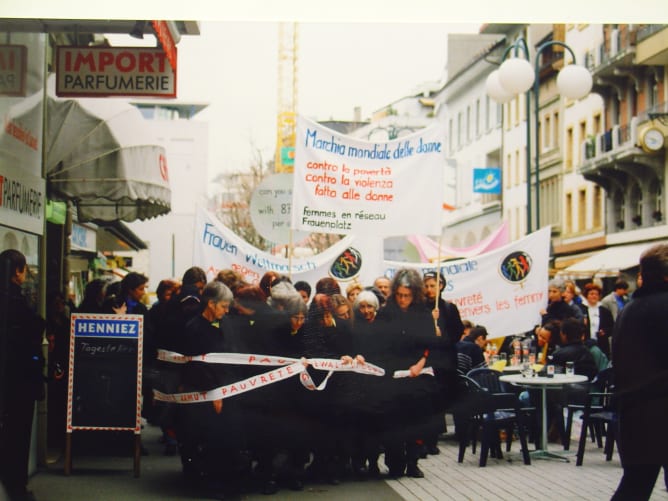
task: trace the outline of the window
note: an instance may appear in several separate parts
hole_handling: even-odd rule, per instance
[[[480,137],[481,133],[480,124],[481,126],[480,120],[481,116],[481,106],[480,99],[477,99],[475,105],[475,137]]]
[[[506,167],[504,175],[505,181],[505,186],[506,188],[510,188],[511,184],[512,160],[511,154],[509,152],[507,155],[506,163]]]
[[[572,221],[573,207],[572,194],[567,192],[565,199],[565,209],[564,232],[568,234],[572,233]]]
[[[454,136],[453,123],[454,123],[452,118],[450,118],[449,121],[449,127],[448,132],[449,136],[448,139],[449,149],[451,153],[454,151]]]
[[[496,103],[496,119],[495,123],[497,128],[499,128],[502,126],[503,114],[504,108],[503,107],[504,105],[500,103]]]
[[[651,77],[650,85],[649,100],[649,107],[652,108],[659,104],[659,88],[656,76]]]
[[[545,116],[545,121],[543,133],[540,135],[543,140],[543,149],[549,149],[552,147],[551,136],[552,131],[551,130],[551,121],[549,114]]]
[[[582,120],[579,124],[579,144],[582,144],[586,139],[586,121]],[[584,154],[583,153],[582,148],[578,148],[580,156]],[[584,162],[585,158],[580,158],[579,160],[580,164]]]
[[[520,151],[519,149],[515,151],[515,183],[516,185],[520,184],[521,180],[521,172]]]
[[[593,212],[592,216],[593,222],[593,227],[596,229],[600,229],[602,226],[602,189],[599,185],[595,185],[593,189],[593,199],[592,206]]]
[[[520,120],[520,101],[521,103],[520,95],[519,95],[514,98],[512,102],[513,102],[515,106],[515,110],[514,125],[518,127]]]
[[[466,112],[466,140],[467,144],[471,142],[471,128],[472,124],[471,115],[471,107],[467,105]]]
[[[553,123],[553,141],[552,143],[555,148],[559,148],[560,146],[560,141],[559,118],[559,113],[558,111],[554,113],[553,118],[554,116]]]
[[[462,112],[459,112],[457,116],[457,148],[461,148],[462,144],[463,116]]]
[[[593,115],[593,127],[592,134],[596,135],[601,133],[602,131],[602,125],[601,114],[597,113]]]
[[[566,171],[572,171],[573,167],[573,128],[569,127],[566,132],[565,156],[564,161],[564,167]]]
[[[586,228],[586,215],[587,211],[586,198],[586,189],[580,189],[578,192],[578,206],[577,210],[578,218],[578,231],[583,232]]]
[[[489,96],[485,96],[485,130],[487,131],[491,130],[491,100]]]

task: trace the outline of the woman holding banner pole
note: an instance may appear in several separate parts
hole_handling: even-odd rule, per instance
[[[443,274],[431,270],[423,275],[423,280],[427,305],[431,312],[437,328],[437,336],[441,336],[442,344],[434,350],[430,363],[435,370],[435,376],[439,382],[443,391],[436,403],[436,407],[441,407],[444,411],[450,404],[454,396],[451,392],[457,386],[456,353],[455,346],[463,334],[464,328],[459,311],[456,305],[442,298],[442,294],[446,284]],[[425,438],[426,453],[434,455],[441,453],[437,446],[438,434],[445,431],[445,419],[443,419],[439,429]]]

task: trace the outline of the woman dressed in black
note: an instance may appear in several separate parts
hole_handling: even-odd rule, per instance
[[[430,310],[426,305],[422,278],[415,269],[400,269],[395,275],[386,306],[379,312],[377,321],[384,324],[379,341],[384,345],[376,352],[385,360],[380,364],[385,370],[383,396],[388,406],[383,420],[385,451],[385,462],[393,478],[407,475],[416,478],[425,476],[418,466],[420,451],[419,441],[434,432],[434,419],[438,414],[434,405],[440,392],[437,380],[432,376],[419,374],[427,365],[431,351],[439,351],[444,338],[437,336],[436,326]],[[408,377],[392,378],[396,370],[408,371]],[[368,355],[364,354],[368,360],[373,361]]]
[[[32,310],[22,292],[21,286],[25,282],[27,273],[27,264],[25,256],[17,250],[9,249],[0,253],[0,455],[0,473],[3,484],[12,501],[32,499],[32,495],[27,489],[30,442],[35,401],[44,399],[44,382],[42,374],[44,363],[41,344],[45,321]]]
[[[184,464],[184,473],[197,483],[203,480],[208,488],[217,494],[221,491],[229,493],[239,491],[240,474],[246,467],[243,452],[246,448],[242,416],[239,404],[234,398],[178,406],[177,432]],[[185,355],[199,355],[213,353],[232,353],[237,351],[234,341],[233,325],[224,318],[234,297],[228,287],[214,280],[206,285],[201,296],[202,311],[187,323],[183,343]],[[208,391],[240,380],[235,372],[234,365],[199,362],[190,362],[183,367],[183,392]]]

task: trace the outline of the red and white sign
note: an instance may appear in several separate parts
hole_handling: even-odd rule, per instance
[[[98,47],[74,47],[62,46],[57,48],[56,63],[56,95],[60,97],[142,96],[149,97],[176,97],[176,73],[162,48],[126,47],[120,48]]]
[[[22,45],[0,45],[0,95],[11,96],[26,96],[26,77],[27,55],[27,47]]]
[[[166,21],[158,20],[153,20],[151,23],[155,33],[174,71],[177,69],[177,57],[176,44],[171,31],[169,25]]]

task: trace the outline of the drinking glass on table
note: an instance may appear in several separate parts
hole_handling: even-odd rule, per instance
[[[570,361],[565,363],[565,374],[568,375],[574,375],[574,362]]]
[[[525,361],[524,363],[523,361],[521,368],[521,372],[523,377],[532,377],[533,375],[533,368],[532,364],[527,361]]]

